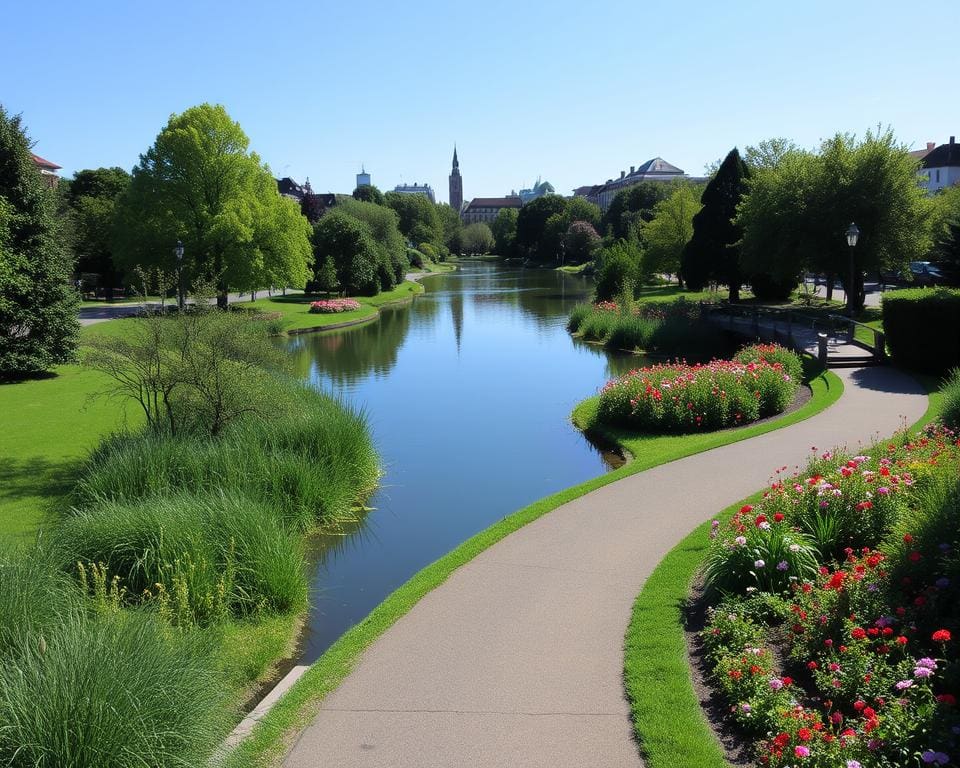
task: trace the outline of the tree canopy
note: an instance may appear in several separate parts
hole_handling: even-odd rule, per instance
[[[461,246],[463,253],[471,255],[479,255],[489,253],[495,248],[496,242],[490,227],[486,223],[478,222],[467,225],[463,228],[461,236],[462,243]]]
[[[600,223],[601,233],[610,235],[613,239],[627,238],[631,232],[635,232],[643,222],[652,218],[655,205],[669,196],[672,192],[672,184],[661,182],[643,182],[619,191],[604,214]]]
[[[657,273],[680,274],[683,253],[693,234],[693,219],[702,207],[697,188],[689,184],[676,185],[670,197],[656,203],[653,210],[653,218],[643,224],[641,233],[646,245],[644,268],[649,274]]]
[[[566,199],[557,195],[545,195],[532,201],[521,208],[518,215],[515,244],[519,254],[536,261],[544,262],[558,259],[561,239],[568,225],[563,223],[567,205]]]
[[[861,141],[851,134],[839,134],[822,142],[818,152],[808,152],[787,146],[767,167],[759,167],[749,183],[749,193],[742,203],[737,222],[743,227],[743,259],[746,272],[765,272],[781,278],[795,278],[805,269],[840,277],[846,289],[850,280],[850,258],[854,258],[854,284],[848,294],[852,310],[862,308],[864,299],[863,272],[900,267],[925,256],[931,245],[930,221],[933,205],[918,182],[916,162],[888,129],[867,133]],[[860,230],[858,244],[851,252],[844,234],[852,221]]]
[[[375,185],[363,185],[354,189],[352,194],[353,198],[359,201],[373,203],[379,205],[384,205],[384,195]]]
[[[495,239],[495,250],[501,257],[508,258],[514,256],[514,248],[517,227],[518,211],[512,208],[502,208],[498,213],[491,226],[491,230]]]
[[[72,266],[54,212],[54,194],[46,185],[33,163],[30,146],[18,116],[11,117],[0,105],[0,378],[41,373],[73,358],[80,326],[76,314],[79,303],[78,295],[70,284]]]
[[[438,212],[438,207],[424,195],[389,192],[384,195],[385,204],[397,214],[399,222],[399,230],[408,241],[412,243],[428,242],[436,246],[442,246],[444,242],[444,224]]]
[[[230,288],[251,289],[264,279],[283,285],[302,285],[307,278],[310,255],[310,227],[296,203],[279,195],[271,172],[249,148],[249,140],[237,122],[233,121],[221,105],[202,104],[172,117],[134,169],[130,189],[119,199],[114,246],[116,259],[129,271],[137,266],[156,267],[172,272],[176,267],[173,249],[178,239],[185,245],[184,269],[189,278],[206,276],[215,279],[222,303]]]

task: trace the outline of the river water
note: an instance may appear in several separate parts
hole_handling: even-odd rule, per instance
[[[606,472],[614,459],[595,448],[570,424],[569,415],[577,402],[594,393],[609,379],[637,365],[637,358],[608,354],[602,348],[573,340],[564,328],[571,307],[587,298],[592,285],[584,278],[549,270],[526,270],[479,262],[465,262],[457,272],[424,278],[425,292],[408,305],[383,310],[379,321],[352,329],[293,337],[288,344],[299,372],[313,384],[366,411],[385,471],[380,488],[368,504],[374,508],[361,523],[334,534],[314,537],[310,542],[311,612],[301,645],[299,663],[310,663],[410,576],[472,535],[534,500]]]

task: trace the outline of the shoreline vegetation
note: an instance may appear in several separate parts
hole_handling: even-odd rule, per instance
[[[87,444],[107,435],[85,459],[78,455],[57,468],[53,484],[11,467],[12,478],[21,486],[6,509],[15,514],[30,492],[42,498],[33,521],[42,526],[34,545],[23,541],[0,552],[0,649],[24,674],[3,679],[5,695],[0,704],[0,756],[18,754],[33,764],[113,765],[128,748],[150,763],[202,762],[232,727],[251,697],[291,652],[308,602],[303,536],[320,525],[337,525],[363,513],[363,502],[379,480],[379,463],[364,415],[286,376],[263,321],[242,314],[203,309],[178,315],[119,320],[85,334],[84,366],[66,366],[85,383],[85,393],[133,401],[128,422],[104,419],[102,432],[87,436]],[[0,395],[56,391],[59,376],[3,386]],[[135,691],[136,713],[112,706]],[[162,360],[156,370],[139,368],[139,360]],[[63,430],[42,435],[51,443],[64,438]],[[137,729],[126,728],[116,717],[137,719]],[[137,653],[150,661],[146,666],[130,663]],[[82,700],[84,705],[67,713],[63,707]],[[86,680],[82,693],[69,681]]]
[[[761,422],[733,429],[703,434],[643,436],[631,444],[624,443],[629,459],[625,466],[573,487],[555,493],[519,510],[471,538],[420,571],[390,595],[327,650],[263,718],[251,734],[225,759],[224,768],[248,768],[253,765],[265,767],[279,765],[296,733],[310,722],[320,702],[350,673],[363,651],[429,592],[444,582],[452,572],[514,531],[570,501],[617,480],[667,462],[784,427],[810,417],[832,405],[842,396],[843,382],[829,371],[817,371],[810,367],[804,380],[811,388],[812,397],[798,409]],[[572,416],[574,424],[582,429],[589,421],[591,408],[589,399],[577,406]]]

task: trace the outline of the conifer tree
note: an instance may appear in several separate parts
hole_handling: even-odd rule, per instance
[[[79,331],[77,312],[80,298],[70,283],[72,263],[56,218],[54,193],[46,185],[33,162],[29,141],[24,132],[19,115],[11,117],[0,105],[0,379],[46,372],[54,366],[72,359]]]
[[[737,302],[743,279],[740,268],[740,242],[743,230],[734,222],[738,205],[746,190],[746,182],[749,172],[737,149],[730,151],[705,189],[701,198],[703,206],[693,219],[693,235],[684,252],[682,261],[683,277],[690,290],[701,290],[712,279],[729,287],[729,299]]]

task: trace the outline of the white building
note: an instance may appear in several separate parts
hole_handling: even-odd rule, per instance
[[[927,153],[923,158],[921,166],[921,172],[925,179],[925,185],[929,193],[933,193],[950,186],[960,184],[960,146],[955,141],[955,137],[950,135],[948,143],[938,146]]]
[[[435,203],[435,197],[432,189],[428,184],[420,185],[416,183],[413,185],[397,185],[393,191],[400,194],[417,194],[425,196],[433,203]]]
[[[371,186],[371,178],[370,174],[366,172],[364,167],[362,165],[362,169],[360,173],[356,174],[356,187]]]
[[[667,182],[679,179],[690,181],[699,181],[686,175],[684,171],[657,156],[637,167],[631,166],[629,173],[621,171],[618,179],[609,179],[603,184],[579,187],[574,192],[575,196],[584,197],[599,206],[602,211],[606,211],[616,194],[623,189],[645,182]]]

